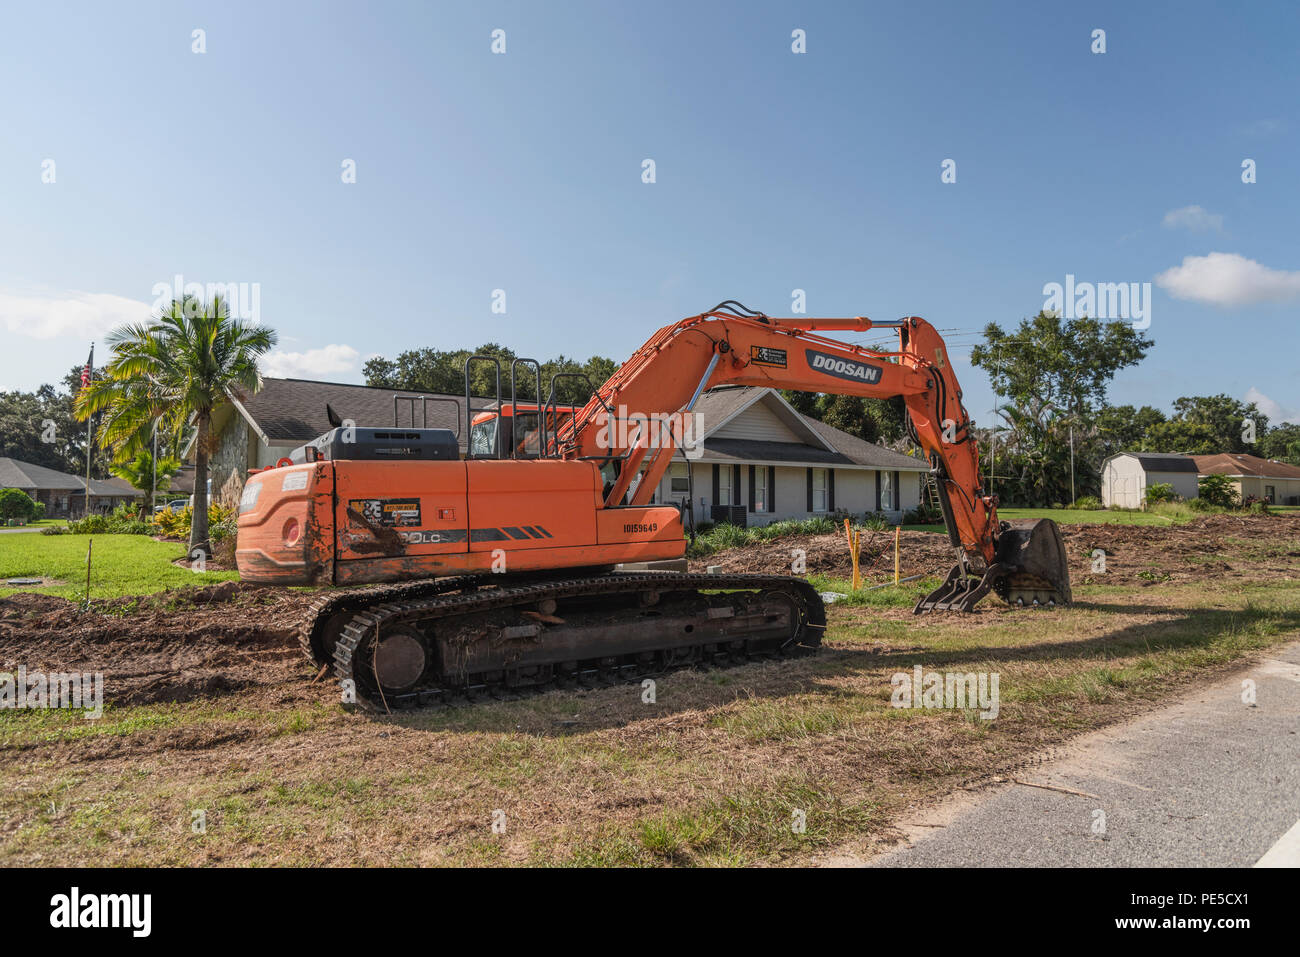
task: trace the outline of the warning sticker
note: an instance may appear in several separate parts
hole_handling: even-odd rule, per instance
[[[420,499],[416,498],[410,499],[383,499],[349,500],[349,507],[361,515],[370,525],[389,527],[417,527],[421,525]]]
[[[752,345],[750,359],[753,364],[764,365],[786,368],[787,364],[787,351],[782,349]]]

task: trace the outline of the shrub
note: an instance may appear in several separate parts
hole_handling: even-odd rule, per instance
[[[916,508],[905,512],[902,520],[902,524],[916,524],[921,525],[942,523],[942,514],[940,510],[928,508],[925,504],[919,504]]]
[[[80,519],[70,520],[68,524],[69,531],[74,534],[108,534],[110,517],[102,514],[92,514]]]
[[[864,515],[861,525],[865,529],[873,531],[881,531],[892,527],[890,522],[883,512],[869,512]]]
[[[1068,507],[1075,510],[1097,510],[1103,507],[1100,499],[1095,496],[1090,495],[1086,495],[1078,498]]]
[[[135,518],[135,510],[129,506],[125,508],[120,508],[110,515],[93,514],[81,519],[69,521],[67,528],[72,534],[148,534],[151,526]]]
[[[40,533],[43,535],[58,535],[67,534],[68,530],[65,526],[49,526],[42,528]]]
[[[1259,515],[1268,515],[1272,514],[1267,501],[1263,499],[1258,499],[1251,495],[1243,504],[1243,509],[1252,514]]]
[[[1198,485],[1199,497],[1210,505],[1228,509],[1239,507],[1239,495],[1230,480],[1225,475],[1209,475],[1200,478]]]
[[[1154,483],[1147,488],[1145,498],[1146,503],[1150,505],[1165,502],[1173,502],[1176,498],[1172,483]]]
[[[181,539],[188,539],[192,520],[192,509],[188,505],[180,511],[164,510],[153,517],[151,524],[156,532],[166,538]],[[218,525],[237,522],[237,512],[233,507],[210,503],[208,511],[209,519],[210,540],[215,544],[216,540],[213,536],[213,531]]]
[[[15,519],[26,522],[34,520],[38,512],[38,504],[26,493],[19,489],[13,488],[0,489],[0,520]],[[39,514],[44,514],[42,506]]]

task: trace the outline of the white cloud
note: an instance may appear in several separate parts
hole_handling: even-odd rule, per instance
[[[1279,403],[1252,386],[1246,393],[1243,401],[1247,403],[1254,403],[1259,410],[1267,416],[1270,424],[1274,426],[1285,423],[1295,423],[1300,424],[1300,409],[1283,406]]]
[[[273,350],[262,357],[260,364],[264,375],[279,378],[296,378],[319,379],[326,376],[356,375],[359,369],[360,352],[347,344],[330,344],[323,347],[302,352],[292,352]]]
[[[49,296],[17,295],[0,291],[0,326],[10,333],[43,340],[61,338],[80,340],[98,339],[120,325],[147,321],[150,317],[150,304],[110,294],[69,292]]]
[[[1220,214],[1212,214],[1199,205],[1191,205],[1167,212],[1164,217],[1163,224],[1166,228],[1185,228],[1194,232],[1221,231],[1224,217]]]
[[[1262,302],[1278,302],[1300,297],[1300,272],[1273,269],[1237,254],[1213,252],[1205,256],[1187,256],[1181,264],[1155,276],[1156,283],[1176,299],[1199,301],[1221,306],[1236,306]]]

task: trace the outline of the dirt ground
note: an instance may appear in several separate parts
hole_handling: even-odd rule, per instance
[[[0,600],[0,671],[14,671],[20,662],[28,671],[102,673],[114,676],[105,688],[105,704],[124,705],[187,701],[201,696],[254,695],[270,706],[289,704],[304,695],[303,668],[306,664],[293,633],[312,593],[270,589],[230,582],[214,586],[96,602],[91,611],[82,613],[75,602],[44,594],[16,594]]]
[[[1061,526],[1074,586],[1094,584],[1152,584],[1158,581],[1186,581],[1207,578],[1242,577],[1263,578],[1284,570],[1285,562],[1257,564],[1253,561],[1242,561],[1242,545],[1252,540],[1273,541],[1300,536],[1300,516],[1243,516],[1213,515],[1178,526],[1140,526],[1105,524]],[[813,536],[791,536],[745,546],[690,562],[691,571],[704,571],[711,566],[720,566],[724,572],[762,572],[789,575],[793,549],[805,550],[807,573],[849,579],[852,565],[844,534]],[[900,540],[900,576],[922,575],[943,576],[954,563],[954,553],[945,535],[903,530]],[[893,575],[893,531],[864,532],[860,544],[860,565],[864,579],[882,582]],[[1105,551],[1104,572],[1094,571],[1097,549]],[[1287,546],[1272,557],[1297,557],[1300,552]],[[1236,557],[1235,567],[1227,558]]]

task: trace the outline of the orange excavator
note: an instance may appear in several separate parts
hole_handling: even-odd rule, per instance
[[[879,323],[868,319],[771,318],[731,300],[658,331],[580,407],[558,403],[559,375],[542,401],[540,365],[524,358],[510,363],[510,399],[502,400],[499,360],[476,355],[466,362],[466,454],[451,429],[356,427],[347,422],[294,451],[288,463],[250,475],[240,503],[237,560],[243,580],[282,585],[369,586],[326,591],[314,602],[299,631],[304,650],[319,666],[333,665],[347,700],[382,710],[520,689],[633,678],[695,663],[718,664],[809,653],[819,645],[826,624],[822,598],[805,579],[793,576],[616,570],[616,566],[683,558],[686,505],[652,503],[673,456],[690,452],[696,403],[707,389],[734,384],[881,398],[902,396],[911,437],[927,456],[957,562],[941,587],[918,602],[915,611],[969,610],[991,590],[1011,605],[1069,604],[1069,579],[1060,532],[1050,519],[1019,529],[997,519],[997,498],[982,489],[974,436],[942,337],[921,317]],[[863,332],[883,327],[897,330],[898,351],[879,351],[823,337],[825,331]],[[496,364],[496,403],[475,410],[469,386],[473,364]],[[521,374],[537,398],[517,403]]]

